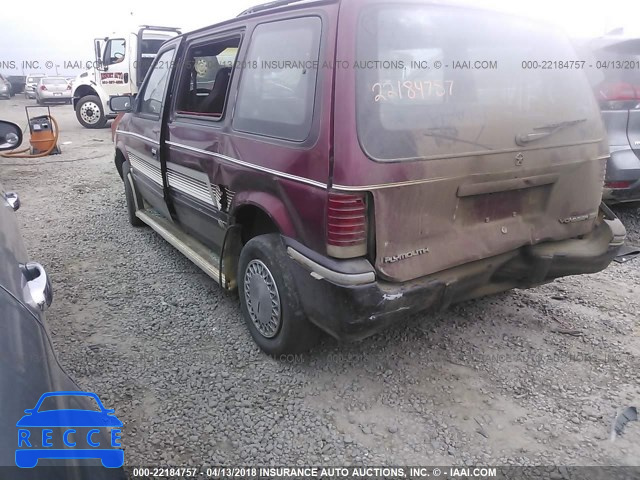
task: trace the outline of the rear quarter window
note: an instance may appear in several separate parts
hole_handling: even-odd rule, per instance
[[[245,60],[241,63],[242,73],[233,124],[234,130],[293,141],[302,142],[309,136],[313,117],[322,24],[319,17],[305,17],[262,24],[255,28]]]

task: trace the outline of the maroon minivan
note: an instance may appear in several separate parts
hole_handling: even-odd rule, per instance
[[[551,58],[570,61],[576,57],[567,39],[553,28],[529,20],[479,9],[420,0],[311,0],[274,2],[252,8],[236,18],[171,39],[161,49],[137,97],[112,97],[111,109],[126,112],[117,127],[115,162],[124,183],[131,224],[150,226],[226,289],[238,289],[242,314],[255,341],[266,353],[277,354],[307,349],[319,335],[317,327],[340,339],[361,339],[414,312],[445,308],[452,303],[514,288],[529,288],[562,276],[596,272],[608,266],[626,237],[624,226],[601,202],[608,145],[597,105],[581,68],[536,68],[536,62]]]

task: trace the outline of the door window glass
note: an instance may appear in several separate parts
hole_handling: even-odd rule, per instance
[[[181,84],[178,92],[176,110],[178,114],[196,115],[218,119],[222,118],[227,102],[229,88],[240,42],[240,36],[192,46],[188,51],[186,59],[181,71]]]
[[[146,84],[142,93],[139,106],[139,113],[147,114],[155,116],[159,118],[161,112],[167,84],[171,70],[174,51],[173,49],[165,52],[158,58],[150,74],[148,75]]]
[[[126,47],[126,43],[124,39],[111,39],[106,46],[105,65],[110,65],[120,63],[125,60]]]

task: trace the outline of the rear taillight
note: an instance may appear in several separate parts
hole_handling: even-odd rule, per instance
[[[42,85],[40,88],[41,91],[43,91],[47,90],[45,85]]]
[[[602,108],[607,110],[628,109],[640,108],[640,85],[635,85],[625,82],[617,82],[615,83],[602,83],[596,90],[596,95]]]
[[[351,258],[365,255],[367,251],[367,233],[368,229],[366,196],[362,194],[340,194],[330,193],[328,198],[327,221],[327,249],[329,255],[338,258]]]
[[[609,181],[605,182],[605,188],[616,189],[625,189],[630,187],[632,182],[630,181]]]

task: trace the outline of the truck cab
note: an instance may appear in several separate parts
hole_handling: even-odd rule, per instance
[[[143,25],[136,31],[115,33],[110,36],[94,40],[95,60],[89,69],[78,76],[73,85],[73,104],[79,123],[87,128],[103,128],[108,120],[115,118],[117,114],[110,110],[108,103],[111,96],[124,95],[136,95],[141,84],[161,45],[166,41],[180,34],[180,29],[169,27]]]

